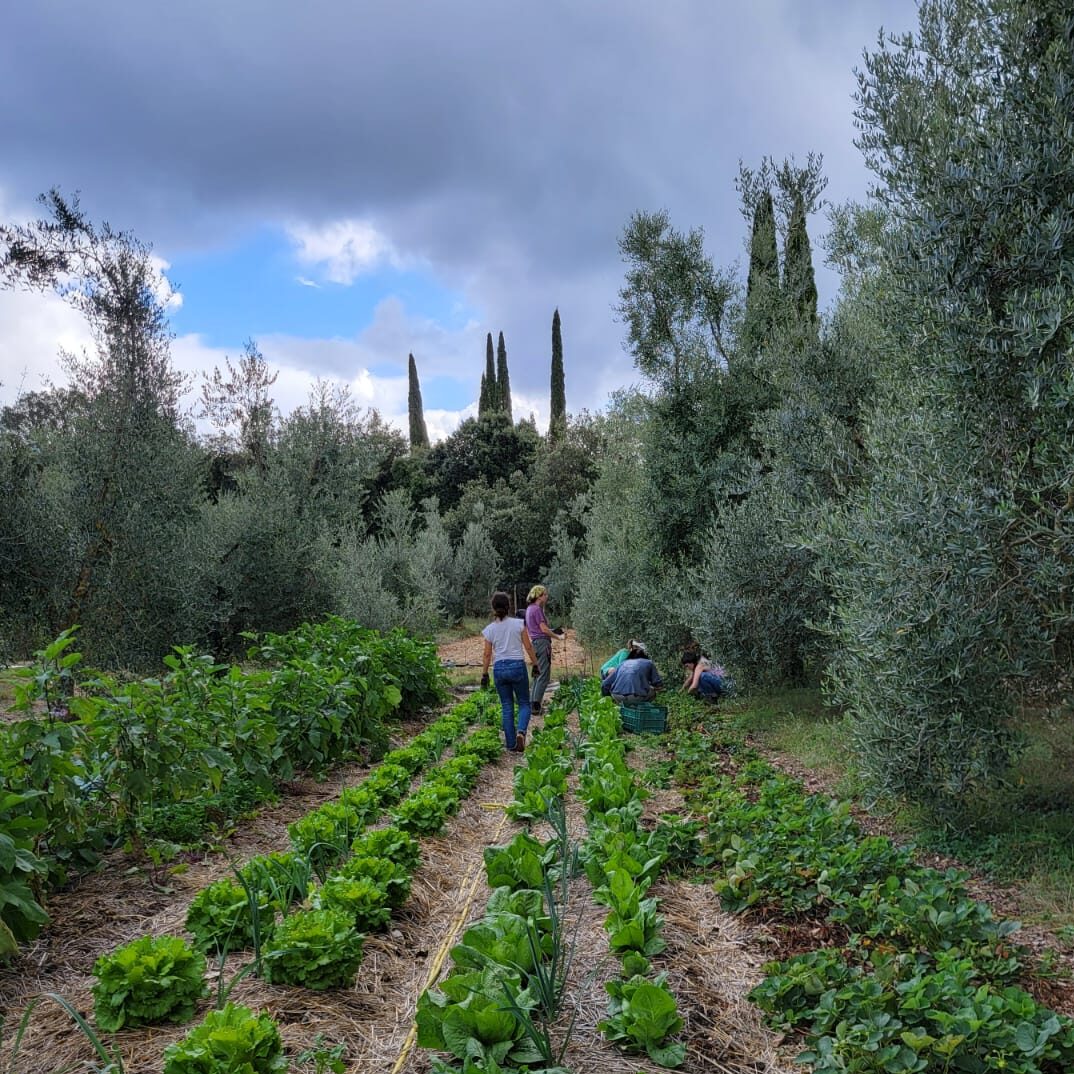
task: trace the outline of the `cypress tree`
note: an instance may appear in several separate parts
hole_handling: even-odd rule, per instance
[[[499,408],[499,394],[497,388],[493,345],[491,332],[488,332],[486,343],[486,368],[482,377],[478,416],[482,417]]]
[[[411,352],[409,356],[408,374],[409,378],[408,407],[410,447],[412,452],[429,447],[429,439],[423,412],[423,405],[414,356]]]
[[[754,211],[751,240],[744,329],[744,334],[748,343],[760,347],[770,334],[780,294],[779,267],[773,199],[770,192],[765,191],[758,201]]]
[[[566,413],[565,386],[560,316],[557,308],[554,313],[552,324],[551,398],[550,407],[549,439],[555,443],[566,431]]]
[[[818,298],[811,252],[811,247],[807,232],[804,205],[801,194],[796,193],[789,222],[784,257],[784,291],[792,309],[796,310],[800,324],[811,327],[816,326]]]
[[[495,384],[498,389],[498,408],[504,412],[511,421],[513,419],[509,376],[507,362],[507,356],[504,338],[502,331],[498,335],[496,377]]]

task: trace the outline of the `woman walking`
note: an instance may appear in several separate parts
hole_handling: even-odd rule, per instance
[[[532,688],[531,702],[532,712],[540,716],[544,695],[550,680],[552,656],[552,637],[564,637],[563,629],[553,631],[550,627],[544,610],[548,600],[548,589],[542,585],[534,585],[528,593],[525,620],[526,630],[536,656],[534,662],[534,680]]]
[[[482,688],[489,686],[489,669],[491,661],[495,687],[501,702],[503,728],[506,750],[523,753],[531,711],[528,676],[526,667],[527,659],[536,666],[537,659],[523,620],[509,616],[510,600],[505,592],[495,592],[490,600],[494,619],[482,631],[484,642],[483,672],[481,682]],[[518,706],[517,729],[515,711],[516,700]]]

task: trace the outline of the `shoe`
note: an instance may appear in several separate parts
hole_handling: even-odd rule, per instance
[[[516,753],[523,753],[525,749],[526,739],[526,734],[523,730],[516,733],[516,743],[514,748]]]

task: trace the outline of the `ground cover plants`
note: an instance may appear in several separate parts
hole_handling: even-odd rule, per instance
[[[910,850],[861,831],[844,803],[805,793],[798,782],[775,771],[724,724],[711,738],[720,748],[719,774],[697,775],[686,765],[675,770],[690,783],[684,790],[692,810],[705,818],[705,851],[716,867],[714,886],[726,908],[739,912],[776,911],[791,921],[802,917],[827,922],[828,934],[843,938],[839,945],[804,952],[766,966],[766,980],[751,993],[775,1027],[797,1031],[804,1045],[798,1060],[821,1074],[850,1071],[917,1072],[1010,1070],[1025,1074],[1058,1074],[1074,1067],[1074,1022],[1047,1009],[1020,986],[1033,971],[1026,951],[1014,942],[1017,923],[996,920],[988,909],[967,894],[965,874],[917,865]]]

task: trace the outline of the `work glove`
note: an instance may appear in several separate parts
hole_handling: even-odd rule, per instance
[[[489,674],[486,672],[482,674],[481,681],[481,689],[487,689],[489,685],[490,681]]]
[[[531,669],[531,676],[534,681],[539,677],[540,669],[538,665],[534,664]]]

